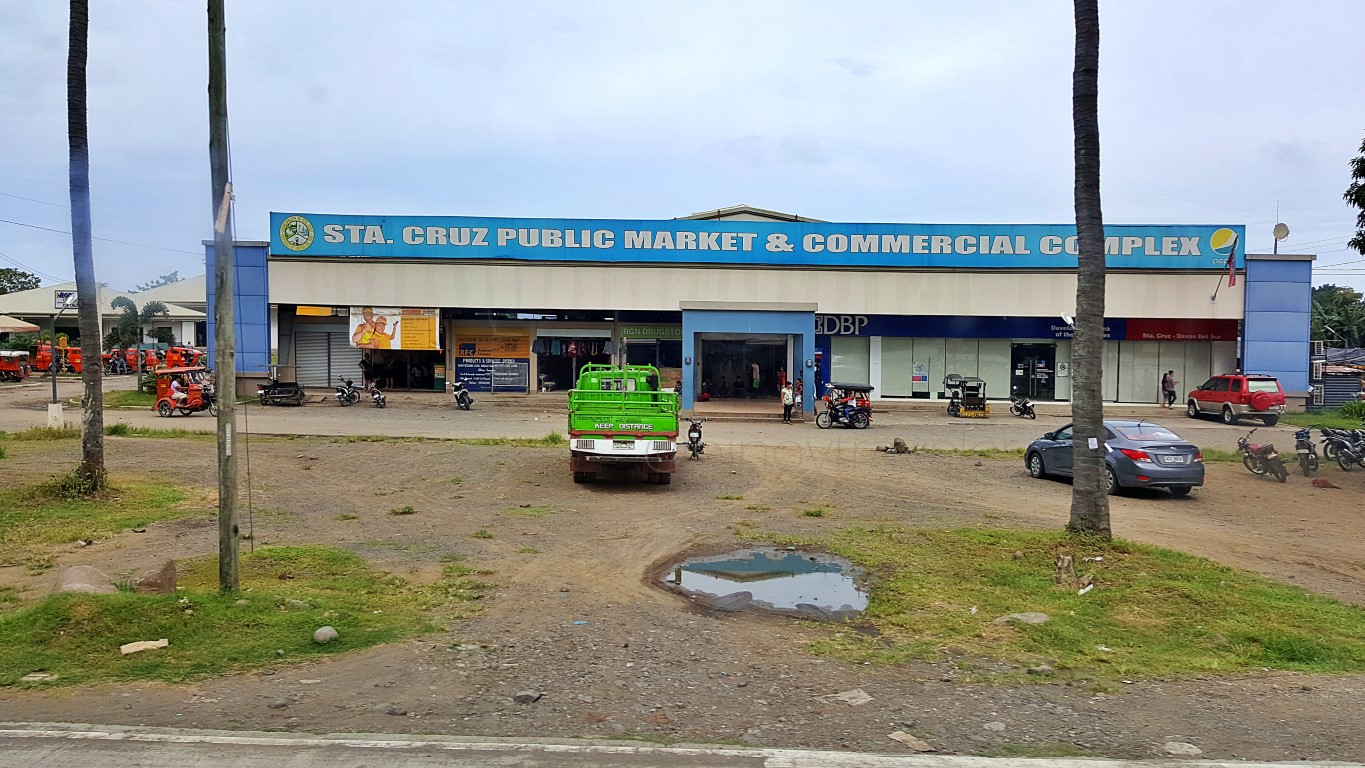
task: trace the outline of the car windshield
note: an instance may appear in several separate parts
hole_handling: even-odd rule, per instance
[[[1259,392],[1278,393],[1279,389],[1276,379],[1248,379],[1248,391],[1253,392]]]
[[[1124,425],[1112,427],[1119,435],[1129,440],[1149,442],[1178,442],[1183,441],[1180,437],[1166,428],[1152,424],[1139,424],[1137,425]]]

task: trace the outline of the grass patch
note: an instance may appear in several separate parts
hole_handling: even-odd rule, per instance
[[[940,455],[998,459],[1015,459],[1022,460],[1025,450],[1024,448],[1013,448],[1009,449],[993,448],[971,449],[953,449],[927,448],[919,446],[912,446],[911,453],[923,453],[933,455]]]
[[[346,521],[358,519],[358,516],[353,514],[343,513],[344,514],[339,514],[334,517],[334,520],[339,521]]]
[[[50,481],[37,485],[0,491],[0,562],[17,562],[42,553],[47,547],[82,540],[106,539],[126,530],[162,520],[214,513],[211,508],[186,504],[186,493],[173,485],[158,480],[122,477],[110,480],[108,490],[92,498],[69,498],[63,494],[58,482]]]
[[[553,431],[544,438],[545,445],[555,446],[562,445],[566,442],[564,436],[557,431]]]
[[[7,453],[5,446],[0,445],[0,459],[6,459]]]
[[[532,547],[522,547],[517,550],[517,554],[540,554],[542,550]]]
[[[151,410],[156,401],[156,394],[134,390],[120,390],[116,391],[107,391],[103,393],[103,404],[105,408],[142,407]]]
[[[305,661],[434,631],[447,622],[471,614],[471,606],[490,586],[463,573],[445,574],[435,584],[419,586],[369,568],[361,557],[325,546],[263,548],[240,558],[241,593],[224,595],[217,593],[217,557],[211,556],[182,563],[179,582],[187,589],[167,597],[121,592],[105,595],[67,593],[50,596],[41,603],[0,616],[0,686],[22,685],[20,676],[40,669],[57,677],[41,686],[113,681],[154,680],[177,682],[248,669]],[[169,639],[170,647],[121,657],[117,650],[121,643],[160,638]],[[331,644],[314,645],[312,631],[324,623],[337,628],[340,638]]]
[[[406,506],[389,509],[388,515],[408,515],[415,514],[416,510],[410,505],[404,505]]]
[[[457,444],[481,446],[530,447],[544,448],[549,447],[562,447],[565,442],[563,437],[557,433],[552,433],[544,438],[511,438],[507,437],[485,438],[456,438],[451,440]]]
[[[480,529],[471,534],[472,538],[485,539],[490,539],[494,538],[493,534],[486,529]]]
[[[753,511],[770,511],[771,507],[767,505],[763,504],[750,504],[745,507],[746,510]]]
[[[802,515],[806,517],[825,517],[829,512],[828,508],[822,506],[820,507],[803,510]]]
[[[814,643],[815,652],[842,660],[898,663],[911,660],[942,659],[946,648],[969,677],[992,680],[1024,680],[1023,668],[1047,661],[1063,675],[1103,684],[1125,679],[1240,673],[1267,668],[1332,674],[1365,671],[1365,610],[1182,553],[1120,541],[1106,542],[1057,533],[973,529],[945,531],[881,527],[845,529],[827,538],[802,540],[763,536],[784,543],[822,547],[865,568],[872,595],[862,621],[878,631],[869,634],[846,632]],[[1054,564],[1061,554],[1072,554],[1079,574],[1094,573],[1095,588],[1082,596],[1074,584],[1054,584]],[[995,618],[1026,610],[1047,613],[1052,620],[1040,625],[994,624]],[[976,659],[1015,665],[1009,670],[971,671]],[[737,533],[758,538],[757,531],[736,528]]]
[[[1362,428],[1362,418],[1349,416],[1344,413],[1341,408],[1334,408],[1301,413],[1285,413],[1280,416],[1280,423],[1301,427],[1323,427],[1339,429],[1355,429]]]
[[[180,428],[156,428],[117,423],[104,426],[104,434],[108,436],[163,438],[216,439],[216,431],[209,431]]]
[[[714,497],[715,499],[720,500],[743,500],[744,496],[740,495],[730,494],[722,494]]]
[[[463,484],[465,478],[461,476],[457,476],[450,479],[449,482],[456,485]]]
[[[70,425],[64,425],[60,427],[36,426],[14,434],[9,437],[19,441],[49,441],[54,440],[77,439],[81,437],[81,430],[77,427]]]
[[[1239,463],[1242,461],[1242,453],[1235,451],[1229,451],[1213,448],[1205,448],[1201,447],[1200,450],[1204,463],[1228,462]]]
[[[523,505],[516,507],[510,507],[503,511],[507,514],[521,517],[536,518],[544,517],[557,512],[553,507],[546,505]]]

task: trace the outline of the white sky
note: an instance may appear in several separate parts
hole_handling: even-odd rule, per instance
[[[1062,1],[934,2],[394,2],[236,0],[228,3],[229,98],[238,238],[267,240],[268,211],[661,219],[742,203],[834,221],[960,223],[1055,223],[1072,221],[1071,4]],[[1105,219],[1114,224],[1247,224],[1250,251],[1270,251],[1277,208],[1292,232],[1281,251],[1319,253],[1316,281],[1365,287],[1365,258],[1344,249],[1356,213],[1341,200],[1365,129],[1365,2],[1107,0],[1101,3],[1101,130]],[[204,2],[94,1],[90,29],[89,115],[94,235],[155,248],[95,241],[97,280],[125,289],[176,269],[184,277],[203,273],[200,241],[210,237],[206,25]],[[69,231],[65,108],[66,2],[19,0],[0,4],[0,220]],[[70,236],[0,222],[0,264],[71,278]]]

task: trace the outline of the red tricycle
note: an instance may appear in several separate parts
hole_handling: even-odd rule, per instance
[[[0,381],[22,381],[30,375],[29,352],[16,350],[0,350]]]
[[[157,369],[155,373],[157,381],[155,410],[161,417],[170,417],[176,410],[185,415],[206,410],[213,416],[218,416],[218,407],[215,390],[211,374],[206,367],[199,366],[188,367],[166,368]]]

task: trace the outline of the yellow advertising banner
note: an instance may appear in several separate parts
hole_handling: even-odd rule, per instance
[[[364,307],[351,307],[350,315],[351,345],[362,349],[413,350],[439,350],[438,311],[434,309],[406,309],[368,306]]]
[[[456,356],[462,358],[530,358],[530,333],[520,335],[500,335],[492,333],[477,333],[457,330],[456,339]]]

